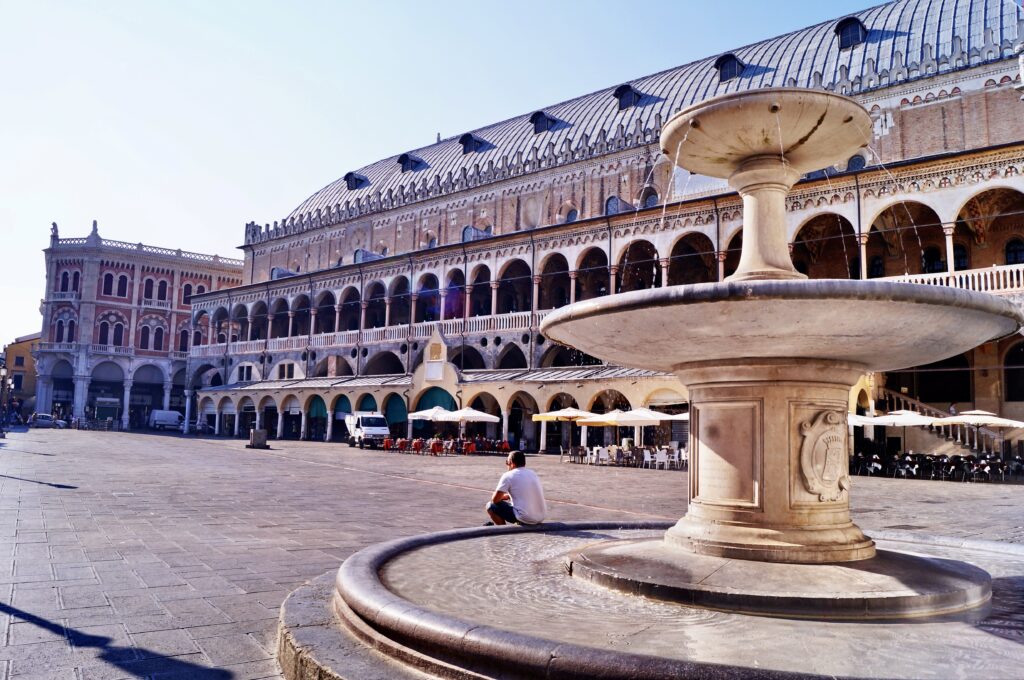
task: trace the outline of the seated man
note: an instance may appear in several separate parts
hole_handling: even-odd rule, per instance
[[[485,508],[491,520],[486,525],[503,525],[507,523],[522,524],[539,524],[545,519],[547,510],[541,483],[538,476],[531,470],[526,469],[525,453],[517,450],[510,453],[506,459],[507,472],[502,475],[491,500]]]

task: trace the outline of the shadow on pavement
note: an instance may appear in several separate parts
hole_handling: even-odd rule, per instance
[[[162,655],[143,649],[111,645],[111,638],[86,634],[74,629],[50,621],[0,602],[0,612],[6,613],[58,635],[65,637],[75,648],[95,648],[101,651],[97,657],[135,677],[142,678],[154,675],[166,675],[183,678],[195,678],[201,680],[229,680],[234,677],[233,673],[220,669],[213,669],[197,665],[190,662]]]
[[[0,474],[0,478],[10,479],[19,481],[23,481],[52,487],[58,489],[77,489],[77,486],[44,482],[7,475]]]

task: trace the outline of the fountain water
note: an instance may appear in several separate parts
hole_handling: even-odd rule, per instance
[[[719,97],[684,110],[667,123],[662,133],[662,148],[678,150],[678,164],[696,174],[727,178],[744,200],[743,244],[738,270],[724,282],[641,290],[576,303],[550,313],[541,329],[549,338],[621,365],[671,371],[687,386],[691,400],[691,464],[688,513],[674,524],[544,526],[526,531],[469,528],[370,547],[347,559],[335,583],[325,575],[282,613],[282,666],[306,673],[303,658],[349,658],[351,650],[324,649],[322,635],[305,629],[321,625],[323,614],[302,613],[334,590],[331,607],[353,636],[396,659],[446,677],[708,677],[742,676],[742,668],[715,665],[742,659],[760,669],[811,670],[832,675],[916,676],[918,660],[944,653],[942,625],[958,626],[951,635],[969,641],[968,663],[985,665],[990,672],[1018,652],[961,623],[935,624],[928,638],[902,668],[898,662],[865,668],[863,647],[826,644],[837,636],[874,641],[917,634],[909,629],[875,635],[876,631],[823,628],[822,621],[914,618],[969,610],[990,601],[991,578],[985,570],[957,561],[881,550],[850,519],[847,414],[850,387],[864,374],[937,361],[1019,330],[1024,318],[1009,301],[973,292],[885,281],[809,280],[792,266],[786,233],[786,194],[802,174],[847,157],[870,139],[870,117],[855,101],[834,94],[798,89],[761,90]],[[628,635],[628,650],[602,644],[590,629],[604,625],[602,617],[614,620],[613,633]],[[772,641],[749,655],[721,631]],[[664,622],[664,638],[648,635],[658,620]],[[534,569],[521,575],[515,565],[531,561]],[[629,594],[590,588],[590,582]],[[836,655],[811,654],[822,646]]]

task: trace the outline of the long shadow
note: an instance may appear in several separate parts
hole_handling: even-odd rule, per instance
[[[171,674],[177,677],[207,680],[230,680],[235,675],[228,671],[204,667],[185,661],[146,650],[112,645],[112,639],[105,636],[90,635],[45,619],[0,602],[0,612],[6,613],[65,638],[76,648],[95,648],[100,650],[99,658],[135,677],[142,678],[157,674]],[[145,658],[135,658],[137,652]]]
[[[49,483],[7,475],[0,474],[0,478],[3,478],[49,486],[58,489],[76,489],[79,487],[75,486],[62,484]]]

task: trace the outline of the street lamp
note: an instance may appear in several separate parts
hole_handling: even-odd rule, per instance
[[[8,370],[6,365],[0,365],[0,437],[5,437],[4,430],[4,426],[7,420],[8,412],[7,398],[9,393],[8,390],[8,380],[7,376]],[[13,380],[11,380],[11,386],[13,386]]]

